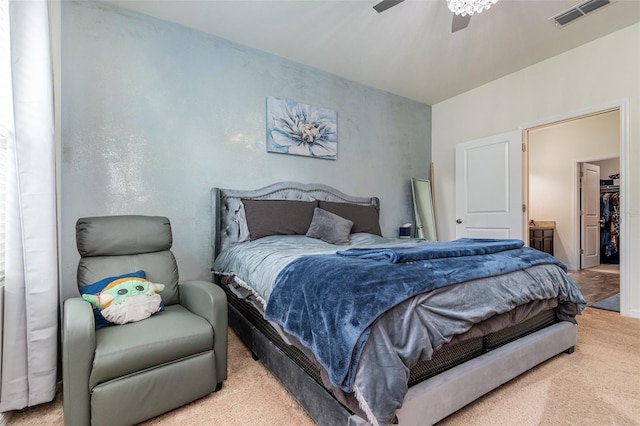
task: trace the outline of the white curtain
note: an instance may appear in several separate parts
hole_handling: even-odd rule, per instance
[[[4,316],[2,322],[3,337],[0,400],[0,413],[53,400],[55,395],[57,374],[58,286],[57,257],[55,159],[52,66],[49,35],[48,6],[46,0],[9,0],[10,87],[8,95],[1,102],[9,101],[7,117],[3,117],[7,132],[7,190]]]

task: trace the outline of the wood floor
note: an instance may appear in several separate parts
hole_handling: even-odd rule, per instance
[[[620,285],[619,268],[617,273],[611,271],[613,265],[607,265],[607,267],[589,269],[585,269],[577,271],[569,271],[568,275],[574,280],[583,293],[589,305],[595,302],[619,293],[620,289]]]

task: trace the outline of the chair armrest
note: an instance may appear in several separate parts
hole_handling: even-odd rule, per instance
[[[210,282],[202,281],[187,281],[179,284],[179,288],[180,304],[192,312],[208,320],[214,331],[214,349],[216,357],[216,365],[217,383],[219,384],[227,378],[227,348],[228,344],[227,329],[228,319],[226,294],[219,286]]]
[[[63,314],[61,335],[62,341],[63,393],[64,419],[65,425],[90,425],[90,396],[89,381],[95,350],[95,324],[91,304],[79,297],[66,299],[63,306]]]

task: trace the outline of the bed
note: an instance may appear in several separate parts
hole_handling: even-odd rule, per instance
[[[526,247],[518,240],[459,240],[443,243],[382,238],[378,221],[379,198],[351,196],[327,185],[281,182],[254,191],[213,188],[212,192],[214,280],[228,294],[229,324],[256,358],[264,363],[319,425],[433,424],[495,388],[557,354],[573,352],[577,331],[575,318],[585,306],[585,299],[566,273],[566,269],[551,256]]]

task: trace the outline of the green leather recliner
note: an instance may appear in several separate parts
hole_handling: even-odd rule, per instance
[[[167,218],[150,216],[111,216],[78,219],[76,226],[77,247],[81,257],[78,268],[78,287],[88,285],[108,277],[144,270],[149,281],[166,285],[160,294],[166,309],[138,322],[110,326],[96,330],[91,304],[79,297],[68,298],[64,303],[62,324],[63,390],[64,421],[66,425],[132,425],[179,407],[219,389],[227,376],[227,303],[224,291],[212,283],[201,281],[178,283],[178,271],[176,261],[170,250],[172,243],[171,225]]]

